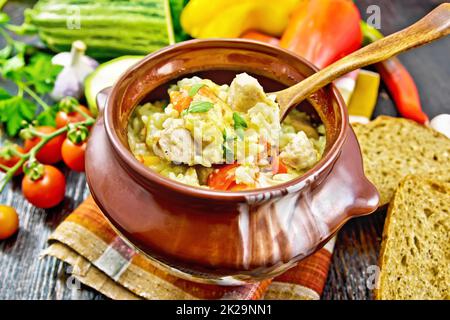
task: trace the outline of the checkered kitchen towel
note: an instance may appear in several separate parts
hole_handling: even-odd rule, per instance
[[[334,244],[334,239],[315,254],[302,261],[295,267],[278,277],[257,283],[239,286],[224,286],[200,284],[178,278],[166,272],[153,262],[130,247],[114,232],[90,196],[71,214],[60,225],[50,237],[51,244],[42,254],[46,256],[53,256],[71,265],[72,275],[85,284],[114,299],[294,299],[319,299],[325,283],[331,259],[331,254]]]

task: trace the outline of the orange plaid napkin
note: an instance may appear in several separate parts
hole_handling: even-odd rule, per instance
[[[114,299],[268,299],[319,299],[327,277],[334,240],[309,258],[303,260],[295,267],[278,277],[257,283],[239,286],[224,286],[200,284],[178,278],[162,270],[158,264],[139,253],[125,243],[112,229],[90,196],[71,214],[58,227],[50,237],[51,243],[42,255],[53,256],[72,265],[72,275],[85,284]]]

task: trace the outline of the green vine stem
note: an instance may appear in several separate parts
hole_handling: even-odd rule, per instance
[[[16,83],[19,89],[21,89],[24,91],[36,101],[44,110],[48,110],[50,107],[47,103],[38,96],[34,91],[30,89],[27,85],[19,83]]]
[[[2,192],[9,181],[13,178],[15,173],[29,160],[36,161],[36,155],[49,141],[55,137],[65,133],[69,130],[69,125],[67,125],[51,133],[47,134],[41,134],[43,133],[36,134],[40,139],[39,143],[37,144],[26,153],[24,154],[18,152],[12,151],[21,159],[12,167],[1,168],[5,171],[5,175],[0,182],[0,193]],[[93,125],[95,121],[94,118],[84,113],[79,108],[75,108],[75,110],[84,116],[86,120],[79,122],[71,124],[74,125],[83,125],[89,127]],[[34,130],[31,130],[33,134],[38,133]]]

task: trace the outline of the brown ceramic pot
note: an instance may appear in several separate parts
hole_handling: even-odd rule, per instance
[[[324,158],[303,176],[283,184],[268,188],[237,192],[220,192],[188,186],[166,178],[147,168],[134,158],[128,147],[127,136],[127,122],[134,107],[146,100],[163,98],[168,84],[180,78],[197,75],[209,78],[217,83],[230,83],[235,74],[245,72],[257,77],[267,93],[296,83],[315,72],[315,67],[301,58],[281,49],[247,40],[194,40],[172,46],[149,55],[126,72],[114,86],[108,96],[106,105],[95,126],[88,144],[86,159],[87,179],[94,199],[115,229],[130,243],[162,266],[182,277],[201,282],[231,284],[271,277],[284,271],[325,244],[348,219],[373,212],[377,208],[379,197],[375,188],[364,176],[360,150],[354,134],[349,126],[345,103],[332,85],[322,89],[300,107],[319,117],[326,127],[327,144]]]

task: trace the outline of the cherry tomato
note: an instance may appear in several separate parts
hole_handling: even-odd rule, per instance
[[[10,237],[17,232],[19,225],[19,221],[17,213],[15,209],[9,206],[1,205],[0,206],[0,240],[2,240],[6,239]]]
[[[66,184],[64,175],[56,168],[48,165],[44,165],[44,172],[41,178],[33,181],[29,176],[25,175],[22,181],[22,191],[26,199],[35,206],[41,208],[50,208],[55,206],[63,200],[65,195],[65,188]]]
[[[61,149],[62,155],[63,160],[67,166],[71,169],[75,171],[82,172],[85,170],[85,159],[86,141],[82,142],[78,144],[73,143],[70,139],[66,138],[63,144]]]
[[[20,157],[16,156],[13,155],[7,159],[3,157],[0,156],[0,164],[7,167],[11,168],[12,167],[18,162],[20,161]],[[20,146],[16,145],[15,147],[18,152],[23,154],[27,152]],[[14,176],[16,176],[22,174],[23,172],[22,168],[20,168],[15,172]],[[1,169],[0,167],[0,171],[5,171]]]
[[[79,122],[86,120],[84,116],[80,113],[76,111],[70,112],[68,113],[64,111],[59,111],[56,116],[56,127],[59,128],[63,127],[70,123],[74,123]],[[92,113],[85,107],[81,105],[77,106],[85,113],[89,115],[90,116],[92,116]]]
[[[58,135],[52,139],[37,153],[36,157],[39,162],[46,164],[53,164],[58,162],[62,160],[61,147],[65,139],[64,135]],[[39,143],[40,139],[39,137],[34,137],[25,141],[25,150],[28,151],[37,144]],[[53,132],[57,130],[53,127],[45,126],[35,128],[40,132],[48,134]]]

